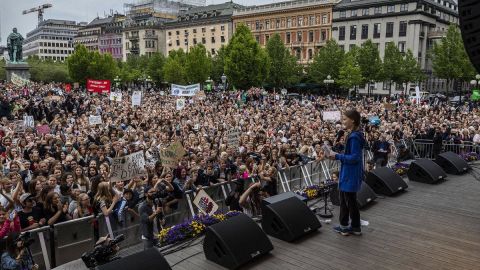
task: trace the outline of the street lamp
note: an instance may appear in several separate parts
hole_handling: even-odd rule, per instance
[[[477,89],[480,85],[480,74],[478,74],[474,77],[476,78],[469,83],[471,84],[473,89],[471,90],[475,90],[476,87]],[[460,98],[461,100],[461,97]]]
[[[323,81],[324,83],[325,85],[326,83],[327,89],[327,94],[329,90],[329,85],[334,83],[335,82],[331,77],[331,75],[329,75],[326,77],[328,78]]]
[[[147,87],[147,83],[149,88],[150,88],[150,83],[151,85],[152,80],[150,76],[146,76],[145,81],[145,88]]]
[[[120,79],[118,75],[117,75],[114,80],[116,85],[117,90],[118,89],[120,84],[121,79]]]
[[[227,77],[224,73],[221,77],[222,82],[223,86],[223,90],[225,91],[226,89],[226,85]]]

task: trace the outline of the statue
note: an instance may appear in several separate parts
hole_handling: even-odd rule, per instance
[[[7,47],[10,60],[10,62],[16,63],[18,62],[22,62],[23,59],[22,54],[22,47],[24,38],[23,38],[21,34],[17,33],[17,28],[13,28],[13,32],[8,36],[7,41]]]

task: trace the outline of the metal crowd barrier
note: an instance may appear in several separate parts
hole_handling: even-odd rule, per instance
[[[435,159],[437,154],[444,152],[453,152],[460,155],[473,152],[479,154],[480,146],[471,142],[464,142],[460,144],[456,144],[449,141],[444,141],[439,148],[435,147],[432,140],[413,140],[413,153],[416,159],[417,158]]]
[[[95,221],[93,216],[86,217],[56,224],[53,226],[54,242],[55,265],[61,265],[80,258],[83,253],[89,250],[91,250],[95,243],[94,226]]]
[[[52,265],[51,256],[52,256],[51,249],[51,238],[50,227],[37,228],[39,229],[30,230],[31,237],[36,241],[30,246],[30,250],[32,254],[34,262],[39,265],[39,270],[48,270],[52,269]]]

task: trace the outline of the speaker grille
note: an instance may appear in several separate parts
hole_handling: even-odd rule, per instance
[[[460,25],[465,47],[468,54],[473,64],[479,73],[480,71],[480,1],[476,0],[459,0]]]

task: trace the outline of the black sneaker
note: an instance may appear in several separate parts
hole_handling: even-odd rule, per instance
[[[354,228],[350,227],[347,229],[351,232],[349,233],[357,236],[358,236],[362,235],[361,228]]]
[[[348,236],[350,234],[351,230],[351,228],[349,227],[343,227],[339,225],[340,226],[336,226],[332,229],[336,232],[339,233],[344,236]]]

